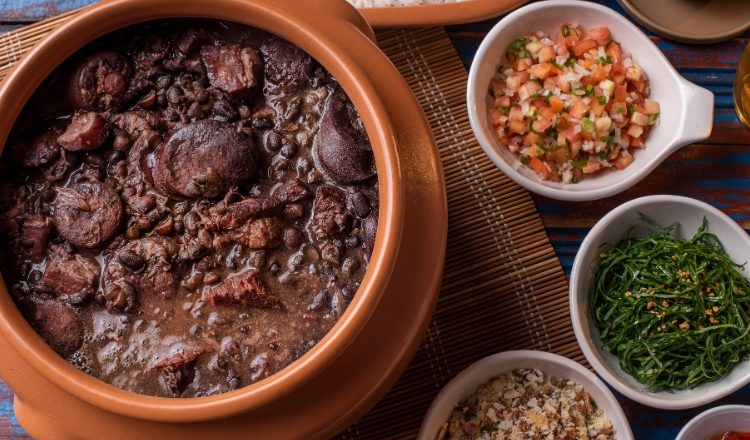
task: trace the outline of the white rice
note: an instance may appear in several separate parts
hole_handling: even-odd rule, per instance
[[[347,0],[353,5],[360,8],[377,7],[402,6],[413,6],[429,4],[435,4],[452,3],[464,0]]]

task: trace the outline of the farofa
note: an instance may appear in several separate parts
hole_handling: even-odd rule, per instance
[[[477,391],[455,408],[447,422],[442,427],[437,438],[454,440],[473,439],[495,440],[552,439],[556,440],[573,439],[608,440],[615,438],[612,423],[580,384],[573,381],[548,376],[536,369],[521,369],[500,375],[479,387]]]

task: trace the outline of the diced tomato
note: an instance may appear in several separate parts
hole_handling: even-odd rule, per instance
[[[572,144],[576,141],[580,140],[580,132],[576,132],[573,126],[567,128],[560,132],[567,140],[568,142]]]
[[[518,89],[522,83],[522,80],[520,76],[516,75],[511,75],[513,76],[509,76],[506,80],[506,84],[509,89],[514,90],[514,91]]]
[[[550,99],[550,107],[556,112],[561,112],[564,108],[564,102],[557,96],[552,96]]]
[[[627,105],[625,102],[621,101],[614,101],[616,102],[612,102],[610,114],[622,114],[623,116],[627,115]]]
[[[598,117],[602,115],[604,111],[605,105],[606,104],[600,104],[598,100],[599,99],[594,98],[591,102],[590,106],[591,108],[591,112],[595,114],[594,115]]]
[[[539,141],[539,137],[536,133],[532,132],[528,132],[524,137],[523,144],[527,146],[536,146],[538,139]]]
[[[511,131],[516,133],[522,135],[526,133],[527,127],[527,125],[525,121],[515,121],[512,120],[508,122],[508,127]]]
[[[529,163],[533,170],[538,173],[542,170],[543,166],[543,162],[538,158],[533,156],[530,159],[530,163]]]
[[[502,115],[496,110],[494,110],[490,112],[490,116],[491,122],[493,125],[499,125],[500,123],[500,119]]]
[[[606,70],[604,66],[599,65],[592,76],[593,78],[597,83],[602,81],[606,79],[608,75]]]
[[[565,163],[568,159],[569,152],[567,146],[562,146],[564,147],[560,147],[556,150],[550,153],[551,158],[556,162],[559,164]]]
[[[596,41],[591,39],[584,39],[575,44],[573,51],[576,56],[580,56],[589,50],[596,47]]]
[[[622,85],[619,85],[615,87],[614,96],[614,100],[617,101],[625,101],[627,94],[626,87]]]
[[[546,130],[552,126],[552,120],[538,119],[532,123],[532,129],[533,131],[541,133],[546,131]]]
[[[591,161],[587,161],[586,167],[585,165],[582,170],[584,174],[590,174],[595,172],[601,169],[601,165],[599,163]]]
[[[515,106],[510,109],[509,114],[509,120],[512,121],[523,121],[524,119],[523,113],[520,107],[516,106]]]
[[[606,48],[605,53],[611,57],[614,63],[620,63],[622,58],[622,50],[620,46],[617,42],[612,41],[608,44]]]
[[[634,160],[633,156],[626,150],[625,150],[620,153],[619,157],[614,160],[613,165],[616,169],[621,170],[625,168],[633,162]]]
[[[582,146],[582,141],[579,139],[576,140],[570,143],[570,150],[571,158],[575,159],[577,157],[580,150]]]
[[[500,96],[495,99],[495,104],[494,102],[495,107],[509,107],[510,105],[510,97],[508,96]]]
[[[588,111],[588,106],[581,101],[579,101],[571,108],[570,113],[571,116],[577,119],[581,119]]]
[[[541,48],[537,55],[540,62],[547,62],[552,60],[556,58],[556,54],[553,48],[545,45],[545,46]]]
[[[528,69],[533,63],[533,61],[529,58],[522,58],[517,61],[517,65],[516,70],[520,72],[522,72]]]
[[[531,76],[541,79],[544,79],[550,76],[553,72],[556,73],[555,69],[551,64],[547,63],[541,63],[530,66],[528,70]]]
[[[642,138],[630,138],[629,140],[629,144],[631,147],[638,148],[643,148],[644,146],[644,144]]]
[[[558,86],[562,92],[569,93],[571,90],[569,81],[567,80],[565,75],[560,75],[556,77]]]
[[[611,40],[611,35],[610,30],[606,27],[598,27],[596,28],[591,28],[586,32],[586,36],[596,41],[597,45],[606,46]]]
[[[541,106],[540,105],[538,112],[540,119],[543,119],[552,122],[556,116],[557,112],[552,109],[551,107]]]

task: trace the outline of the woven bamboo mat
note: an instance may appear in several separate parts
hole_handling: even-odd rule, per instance
[[[379,32],[379,44],[410,84],[429,119],[440,153],[446,177],[449,209],[449,238],[443,286],[434,318],[424,341],[411,365],[390,393],[359,422],[339,435],[343,439],[414,438],[424,414],[432,399],[444,384],[469,364],[484,356],[509,349],[534,349],[554,352],[581,361],[583,357],[576,343],[568,313],[567,282],[529,193],[502,174],[483,153],[472,134],[465,106],[465,89],[467,73],[443,28],[423,29]],[[47,20],[0,37],[0,80],[27,49],[71,14]]]

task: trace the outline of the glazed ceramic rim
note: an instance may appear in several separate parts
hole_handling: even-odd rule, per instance
[[[585,333],[584,326],[591,327],[587,318],[588,310],[582,310],[588,307],[588,300],[583,307],[579,307],[579,296],[588,299],[589,294],[588,287],[580,284],[581,273],[588,271],[587,262],[583,260],[583,254],[594,245],[596,239],[609,227],[613,220],[633,210],[633,208],[649,204],[673,202],[685,205],[696,211],[696,215],[707,212],[723,220],[739,239],[750,245],[750,237],[733,219],[718,209],[702,201],[688,197],[668,195],[653,195],[638,198],[625,203],[612,210],[597,222],[584,239],[575,257],[569,279],[569,308],[575,336],[578,343],[587,360],[598,374],[611,386],[628,398],[641,404],[660,409],[673,410],[688,409],[711,403],[736,391],[750,382],[750,375],[732,382],[726,375],[715,381],[699,385],[709,388],[697,396],[680,396],[680,400],[659,398],[659,396],[670,396],[671,392],[663,391],[648,393],[633,387],[622,379],[627,373],[614,371],[602,360],[601,355],[604,351]],[[746,360],[742,363],[748,363],[750,360]]]
[[[521,363],[538,363],[555,365],[563,370],[575,372],[590,381],[598,391],[602,393],[606,401],[613,409],[613,413],[607,412],[606,415],[613,424],[626,428],[628,432],[618,432],[617,438],[621,440],[633,440],[633,435],[626,416],[615,396],[606,385],[593,373],[578,362],[554,353],[536,350],[513,350],[490,355],[478,360],[464,369],[445,385],[433,400],[423,419],[418,436],[418,440],[431,440],[434,435],[431,422],[439,416],[441,408],[448,403],[454,407],[458,402],[448,401],[457,394],[470,395],[472,390],[466,392],[468,388],[477,389],[471,386],[472,380],[479,376],[483,376],[482,383],[509,371],[520,368],[533,368],[519,365]],[[545,370],[544,366],[534,367],[546,374],[560,377]],[[491,369],[494,373],[488,374],[487,369]]]
[[[612,196],[622,192],[639,182],[647,176],[670,155],[685,145],[707,138],[711,133],[713,125],[713,94],[708,90],[691,83],[681,76],[658,48],[636,25],[612,9],[596,3],[578,0],[547,0],[524,6],[507,15],[492,28],[480,45],[471,66],[466,94],[469,119],[473,132],[486,155],[507,176],[530,191],[543,196],[564,201],[590,201]],[[653,55],[664,68],[660,73],[651,72],[653,76],[664,75],[674,87],[674,98],[681,110],[680,126],[675,129],[679,134],[670,139],[666,145],[658,145],[659,153],[643,162],[637,158],[633,165],[642,167],[631,174],[624,174],[612,185],[585,189],[576,189],[556,186],[535,176],[530,177],[522,173],[495,148],[495,140],[485,111],[479,109],[485,105],[477,102],[477,96],[485,97],[488,83],[479,83],[482,63],[497,63],[491,52],[493,42],[504,37],[507,29],[521,18],[541,14],[552,8],[563,8],[581,13],[605,16],[623,26],[628,33],[647,45],[641,57]],[[701,102],[710,100],[710,105],[700,112],[689,113],[686,109]],[[575,21],[574,16],[560,17],[561,22],[567,19]],[[630,48],[634,56],[638,52]],[[580,183],[576,188],[582,188]]]
[[[501,15],[528,2],[530,0],[469,0],[455,3],[391,7],[359,8],[362,14],[373,27],[401,27],[456,24],[482,20]]]
[[[181,0],[110,0],[87,8],[46,37],[21,60],[0,86],[0,104],[7,117],[0,121],[0,145],[4,143],[19,113],[37,87],[62,61],[93,40],[121,28],[151,20],[192,17],[232,21],[267,30],[292,42],[318,60],[336,77],[362,116],[367,132],[373,144],[379,179],[380,209],[376,242],[369,266],[358,291],[344,314],[329,332],[312,349],[281,371],[261,381],[233,391],[213,396],[193,398],[166,398],[143,395],[116,388],[77,369],[55,353],[34,331],[17,309],[9,294],[0,295],[0,316],[7,324],[0,327],[0,334],[30,365],[64,390],[93,405],[118,414],[148,420],[172,422],[193,422],[222,418],[257,409],[311,380],[350,344],[367,322],[380,299],[392,271],[403,227],[403,194],[400,165],[395,153],[395,138],[385,109],[368,77],[345,49],[346,44],[332,38],[333,33],[320,32],[320,21],[329,20],[327,31],[349,32],[351,38],[365,40],[372,37],[372,32],[352,6],[344,3],[325,3],[330,11],[310,20],[298,18],[288,12],[293,0],[206,0],[187,3]]]
[[[652,31],[675,41],[694,44],[708,44],[726,41],[740,35],[750,29],[750,22],[725,31],[705,35],[701,37],[693,36],[690,34],[675,32],[675,30],[658,23],[647,16],[642,12],[628,0],[618,0],[619,5],[634,19],[644,26]]]
[[[750,415],[750,406],[737,404],[730,405],[724,405],[709,409],[699,414],[690,420],[679,432],[675,439],[676,440],[695,440],[685,437],[692,429],[701,424],[708,419],[718,414],[729,412],[743,412]]]

